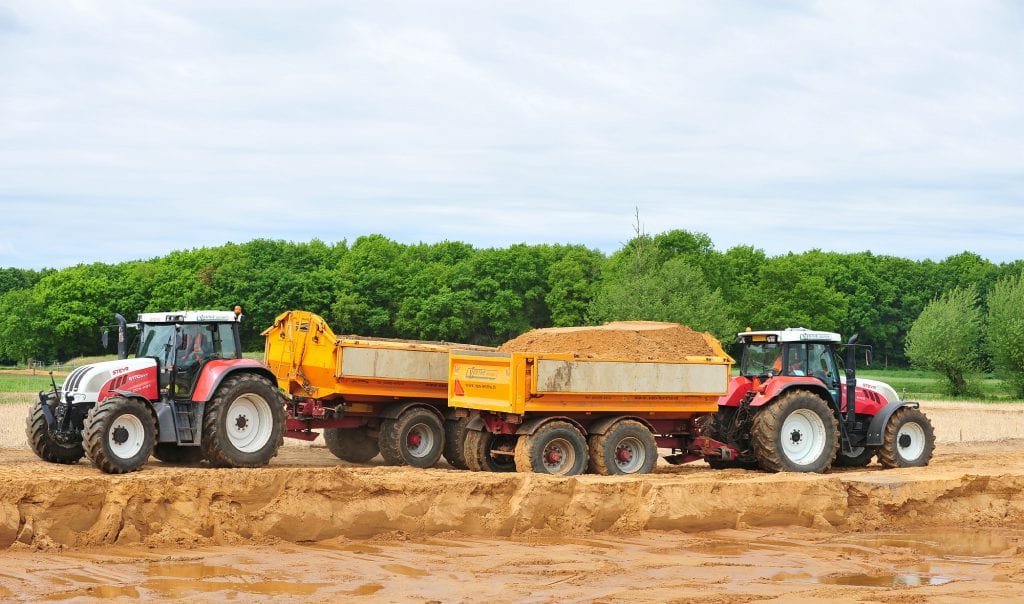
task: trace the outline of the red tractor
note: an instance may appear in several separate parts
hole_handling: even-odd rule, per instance
[[[770,471],[826,472],[831,466],[866,466],[876,455],[883,468],[926,466],[934,453],[934,433],[930,421],[919,409],[919,403],[899,400],[895,390],[883,382],[855,378],[856,335],[847,343],[845,365],[837,351],[841,341],[839,334],[792,328],[781,331],[750,331],[738,334],[738,342],[742,348],[739,375],[731,380],[728,393],[719,400],[719,410],[705,430],[707,436],[728,446],[720,448],[721,455],[704,457],[714,467],[757,467]]]
[[[206,458],[212,465],[226,467],[254,467],[266,465],[284,441],[285,409],[272,372],[256,360],[242,359],[238,328],[242,310],[237,306],[234,311],[190,311],[140,314],[133,326],[139,330],[136,357],[128,358],[126,342],[127,322],[118,314],[118,360],[85,365],[72,371],[61,386],[40,394],[27,419],[26,433],[30,446],[39,457],[49,462],[71,464],[87,456],[102,472],[123,473],[137,470],[152,455],[167,463],[195,463]]]

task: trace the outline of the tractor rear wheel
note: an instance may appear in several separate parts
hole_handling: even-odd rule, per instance
[[[839,445],[838,423],[831,409],[823,399],[808,391],[795,390],[784,394],[754,415],[751,440],[758,464],[765,470],[776,472],[786,471],[799,472],[825,472],[831,467]]]
[[[589,468],[591,472],[603,475],[643,474],[651,472],[657,460],[657,446],[654,436],[646,426],[635,420],[623,420],[615,423],[604,434],[590,435],[589,440]]]
[[[259,467],[267,465],[283,443],[285,420],[285,410],[275,387],[267,378],[253,373],[246,373],[226,378],[216,392],[215,396],[206,404],[202,427],[202,452],[212,465],[222,467]]]
[[[95,405],[86,415],[83,436],[85,453],[102,472],[114,474],[120,474],[134,471],[140,468],[152,454],[156,439],[156,420],[149,406],[141,400],[116,396]]]
[[[443,455],[452,467],[456,469],[468,469],[467,460],[464,450],[467,436],[467,426],[469,422],[469,418],[448,419],[444,422],[445,438]]]
[[[876,452],[874,448],[870,447],[855,447],[853,450],[854,455],[847,455],[840,448],[834,465],[842,467],[864,467],[869,465]]]
[[[401,413],[396,419],[386,419],[382,421],[379,439],[380,453],[388,465],[407,465],[419,468],[431,467],[440,459],[444,446],[444,429],[441,418],[433,411],[423,407],[413,407]]]
[[[191,465],[199,463],[203,460],[203,454],[202,449],[198,446],[182,446],[175,443],[166,442],[168,443],[157,443],[154,448],[152,456],[166,464],[183,465]]]
[[[927,466],[933,454],[935,440],[933,427],[927,417],[918,409],[911,407],[903,407],[894,412],[886,427],[883,438],[883,444],[878,450],[878,458],[881,465],[886,468]]]
[[[580,474],[585,471],[588,461],[588,450],[586,440],[578,428],[565,421],[551,421],[537,429],[533,434],[520,436],[515,447],[515,464],[518,472],[530,472],[569,476]]]
[[[517,436],[512,434],[494,434],[488,431],[467,430],[464,446],[464,455],[469,469],[475,471],[500,472],[511,472],[517,470],[514,455],[516,444]],[[503,451],[494,455],[493,451]]]
[[[349,462],[362,464],[368,462],[380,453],[378,439],[370,435],[366,425],[354,428],[329,428],[324,431],[324,437],[327,448],[338,458]]]
[[[37,456],[47,462],[65,464],[73,464],[78,462],[85,454],[82,442],[66,443],[60,443],[50,434],[43,408],[44,402],[36,401],[26,419],[26,436],[29,446]]]

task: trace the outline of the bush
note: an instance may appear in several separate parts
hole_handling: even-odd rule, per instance
[[[911,327],[906,340],[906,354],[915,366],[940,372],[946,378],[949,395],[960,396],[970,394],[972,390],[967,375],[980,369],[980,347],[982,328],[982,314],[978,306],[978,297],[974,287],[954,289],[928,304]]]
[[[1016,397],[1024,397],[1024,273],[1014,277],[1010,277],[997,282],[988,295],[987,348],[996,372],[1009,383]]]

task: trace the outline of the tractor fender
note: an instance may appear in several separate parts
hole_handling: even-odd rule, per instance
[[[919,408],[919,403],[910,401],[898,401],[885,405],[872,419],[866,436],[865,446],[874,447],[883,445],[883,438],[884,432],[889,420],[894,413],[901,408],[906,407]]]
[[[440,412],[434,407],[429,404],[419,401],[405,401],[391,404],[384,408],[378,416],[383,419],[396,419],[401,415],[411,408],[420,407],[428,410],[434,413],[443,423],[444,418]]]
[[[642,418],[633,416],[611,416],[598,419],[590,424],[584,434],[589,435],[603,435],[615,424],[623,420],[631,420],[639,422],[653,433],[657,433],[652,425],[646,420]]]
[[[193,402],[208,402],[224,380],[233,375],[240,373],[253,373],[266,378],[276,387],[277,380],[273,373],[265,366],[256,360],[244,359],[218,359],[207,362],[203,367],[192,397]]]
[[[552,421],[564,421],[571,424],[580,430],[582,434],[587,435],[587,430],[577,421],[571,418],[563,416],[553,416],[551,417],[541,417],[528,420],[519,426],[516,431],[516,435],[530,435],[536,432],[543,425]]]
[[[770,381],[764,391],[757,394],[750,402],[750,407],[759,407],[772,402],[787,392],[794,389],[806,390],[820,397],[834,410],[838,411],[837,406],[831,395],[821,381],[813,378],[789,377],[777,377]]]

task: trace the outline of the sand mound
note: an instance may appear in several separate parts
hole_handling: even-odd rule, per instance
[[[590,358],[616,358],[636,360],[673,360],[688,356],[712,356],[716,353],[700,333],[680,324],[645,321],[624,321],[609,323],[599,326],[535,329],[503,344],[498,350],[506,352],[564,353]]]

